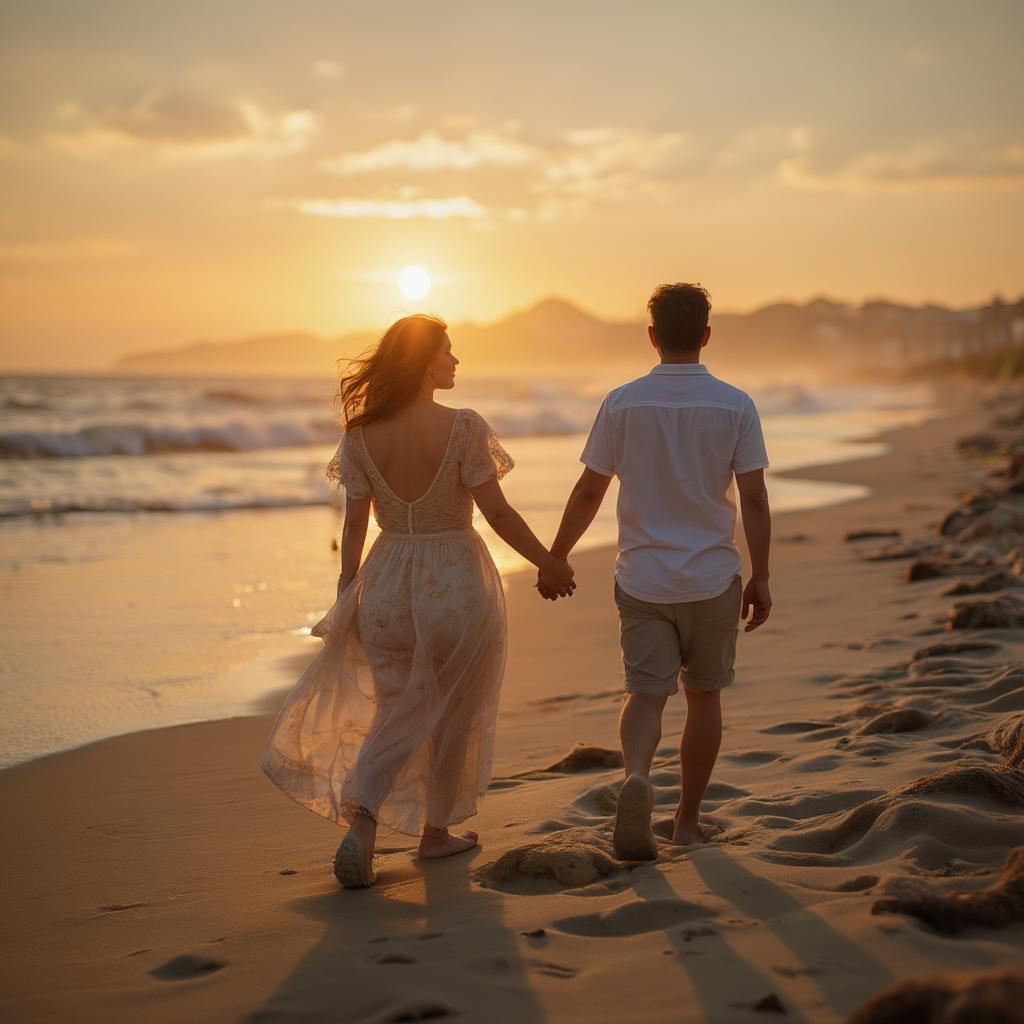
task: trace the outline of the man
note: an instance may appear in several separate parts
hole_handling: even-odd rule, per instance
[[[569,497],[551,554],[564,561],[595,517],[613,475],[620,479],[615,599],[619,610],[626,693],[619,724],[626,777],[618,798],[613,845],[619,859],[656,859],[657,848],[651,828],[653,793],[648,774],[660,739],[662,710],[682,679],[688,706],[681,746],[681,799],[675,815],[672,841],[683,845],[703,841],[698,824],[699,808],[718,754],[721,736],[721,690],[733,681],[736,637],[741,613],[748,633],[765,623],[771,608],[769,581],[770,510],[763,477],[768,461],[758,415],[750,396],[710,374],[699,358],[710,337],[708,293],[697,284],[671,284],[658,287],[649,300],[649,339],[661,359],[649,374],[611,391],[602,403],[580,459],[586,467]],[[752,572],[745,589],[741,584],[742,563],[734,541],[736,508],[730,488],[735,475]],[[557,589],[541,575],[537,582],[542,596],[557,598]]]

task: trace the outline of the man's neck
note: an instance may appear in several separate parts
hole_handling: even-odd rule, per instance
[[[669,355],[662,353],[660,361],[663,364],[699,364],[700,360],[699,355],[694,356]]]

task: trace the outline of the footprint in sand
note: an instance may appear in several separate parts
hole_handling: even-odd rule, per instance
[[[839,756],[834,754],[822,754],[810,756],[800,757],[792,761],[791,767],[793,771],[813,773],[830,771],[842,765],[844,760]]]
[[[781,723],[758,730],[761,733],[782,735],[801,734],[835,727],[833,722],[805,721],[794,721]]]
[[[954,686],[961,680],[966,680],[983,677],[990,667],[982,663],[954,657],[936,657],[915,660],[908,666],[907,674],[910,679],[945,677],[952,677]]]
[[[788,761],[790,758],[778,752],[770,751],[747,751],[747,752],[732,754],[723,754],[723,758],[740,764],[753,765],[761,765],[773,762],[780,762]]]
[[[527,960],[526,963],[537,973],[550,977],[562,979],[570,979],[578,976],[580,972],[576,969],[568,966],[550,962],[534,960]]]
[[[160,965],[149,972],[151,976],[163,981],[180,981],[189,980],[216,972],[226,966],[226,962],[195,954],[182,954]]]
[[[416,958],[403,954],[396,953],[394,954],[386,954],[373,960],[373,963],[380,965],[407,965],[414,964],[418,962]]]
[[[456,1016],[458,1011],[444,1004],[437,1002],[411,1004],[396,1011],[391,1015],[382,1019],[383,1024],[404,1024],[404,1022],[415,1022],[447,1018]]]
[[[870,874],[863,874],[852,877],[841,882],[832,887],[832,891],[839,892],[861,892],[872,888],[879,883],[879,876]]]
[[[771,815],[797,820],[805,820],[850,809],[881,795],[884,791],[876,789],[849,789],[837,792],[833,787],[794,789],[773,797],[753,798],[735,802],[730,808],[730,813],[745,816]]]
[[[488,791],[495,791],[516,788],[523,785],[523,781],[515,779],[494,779],[488,786]]]
[[[953,656],[958,654],[969,653],[986,655],[993,654],[1002,649],[1002,645],[991,641],[979,640],[975,641],[952,641],[933,644],[920,649],[912,655],[911,662],[922,660],[927,658]]]
[[[902,733],[918,730],[926,727],[933,721],[934,717],[916,708],[904,708],[886,712],[871,719],[860,726],[855,731],[855,735],[868,735],[880,733]]]
[[[981,765],[956,767],[927,776],[876,797],[838,815],[827,816],[824,821],[788,829],[770,842],[770,850],[811,856],[790,858],[790,863],[848,864],[852,855],[895,855],[917,837],[925,836],[953,847],[1012,847],[1024,842],[1024,781],[1019,774]],[[956,797],[957,803],[948,803],[949,797]]]
[[[100,912],[99,916],[107,914],[120,912],[147,906],[147,904],[140,902],[130,902],[132,903],[114,904],[103,905],[97,908]]]
[[[705,800],[724,801],[751,795],[749,790],[722,782],[711,781],[708,786],[705,793]]]
[[[551,927],[566,933],[581,936],[616,938],[660,931],[678,924],[716,916],[718,911],[679,899],[655,899],[629,902],[612,910],[563,918],[552,922]]]

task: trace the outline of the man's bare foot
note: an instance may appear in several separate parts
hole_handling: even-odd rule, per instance
[[[452,834],[446,830],[430,829],[424,832],[420,842],[417,855],[418,859],[436,859],[449,856],[463,852],[477,846],[479,835],[471,830],[461,835]]]
[[[634,773],[623,783],[617,799],[613,838],[613,845],[616,857],[620,860],[656,860],[658,855],[657,845],[651,827],[651,817],[654,801],[653,791],[648,778]]]
[[[670,842],[675,845],[688,845],[704,843],[706,839],[699,826],[693,825],[684,825],[677,821],[675,825]]]

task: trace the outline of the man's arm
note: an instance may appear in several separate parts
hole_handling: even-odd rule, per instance
[[[566,562],[573,548],[591,524],[602,503],[612,478],[598,473],[587,466],[574,486],[568,498],[558,531],[551,549],[552,556],[560,563]],[[543,597],[549,597],[553,588],[542,572],[538,578],[538,587]]]
[[[749,632],[763,624],[769,616],[772,604],[769,586],[769,554],[771,534],[771,516],[763,468],[736,475],[744,532],[747,542],[751,563],[751,577],[743,593],[742,617],[746,620],[749,609],[753,609],[751,616],[745,627],[745,632]]]

